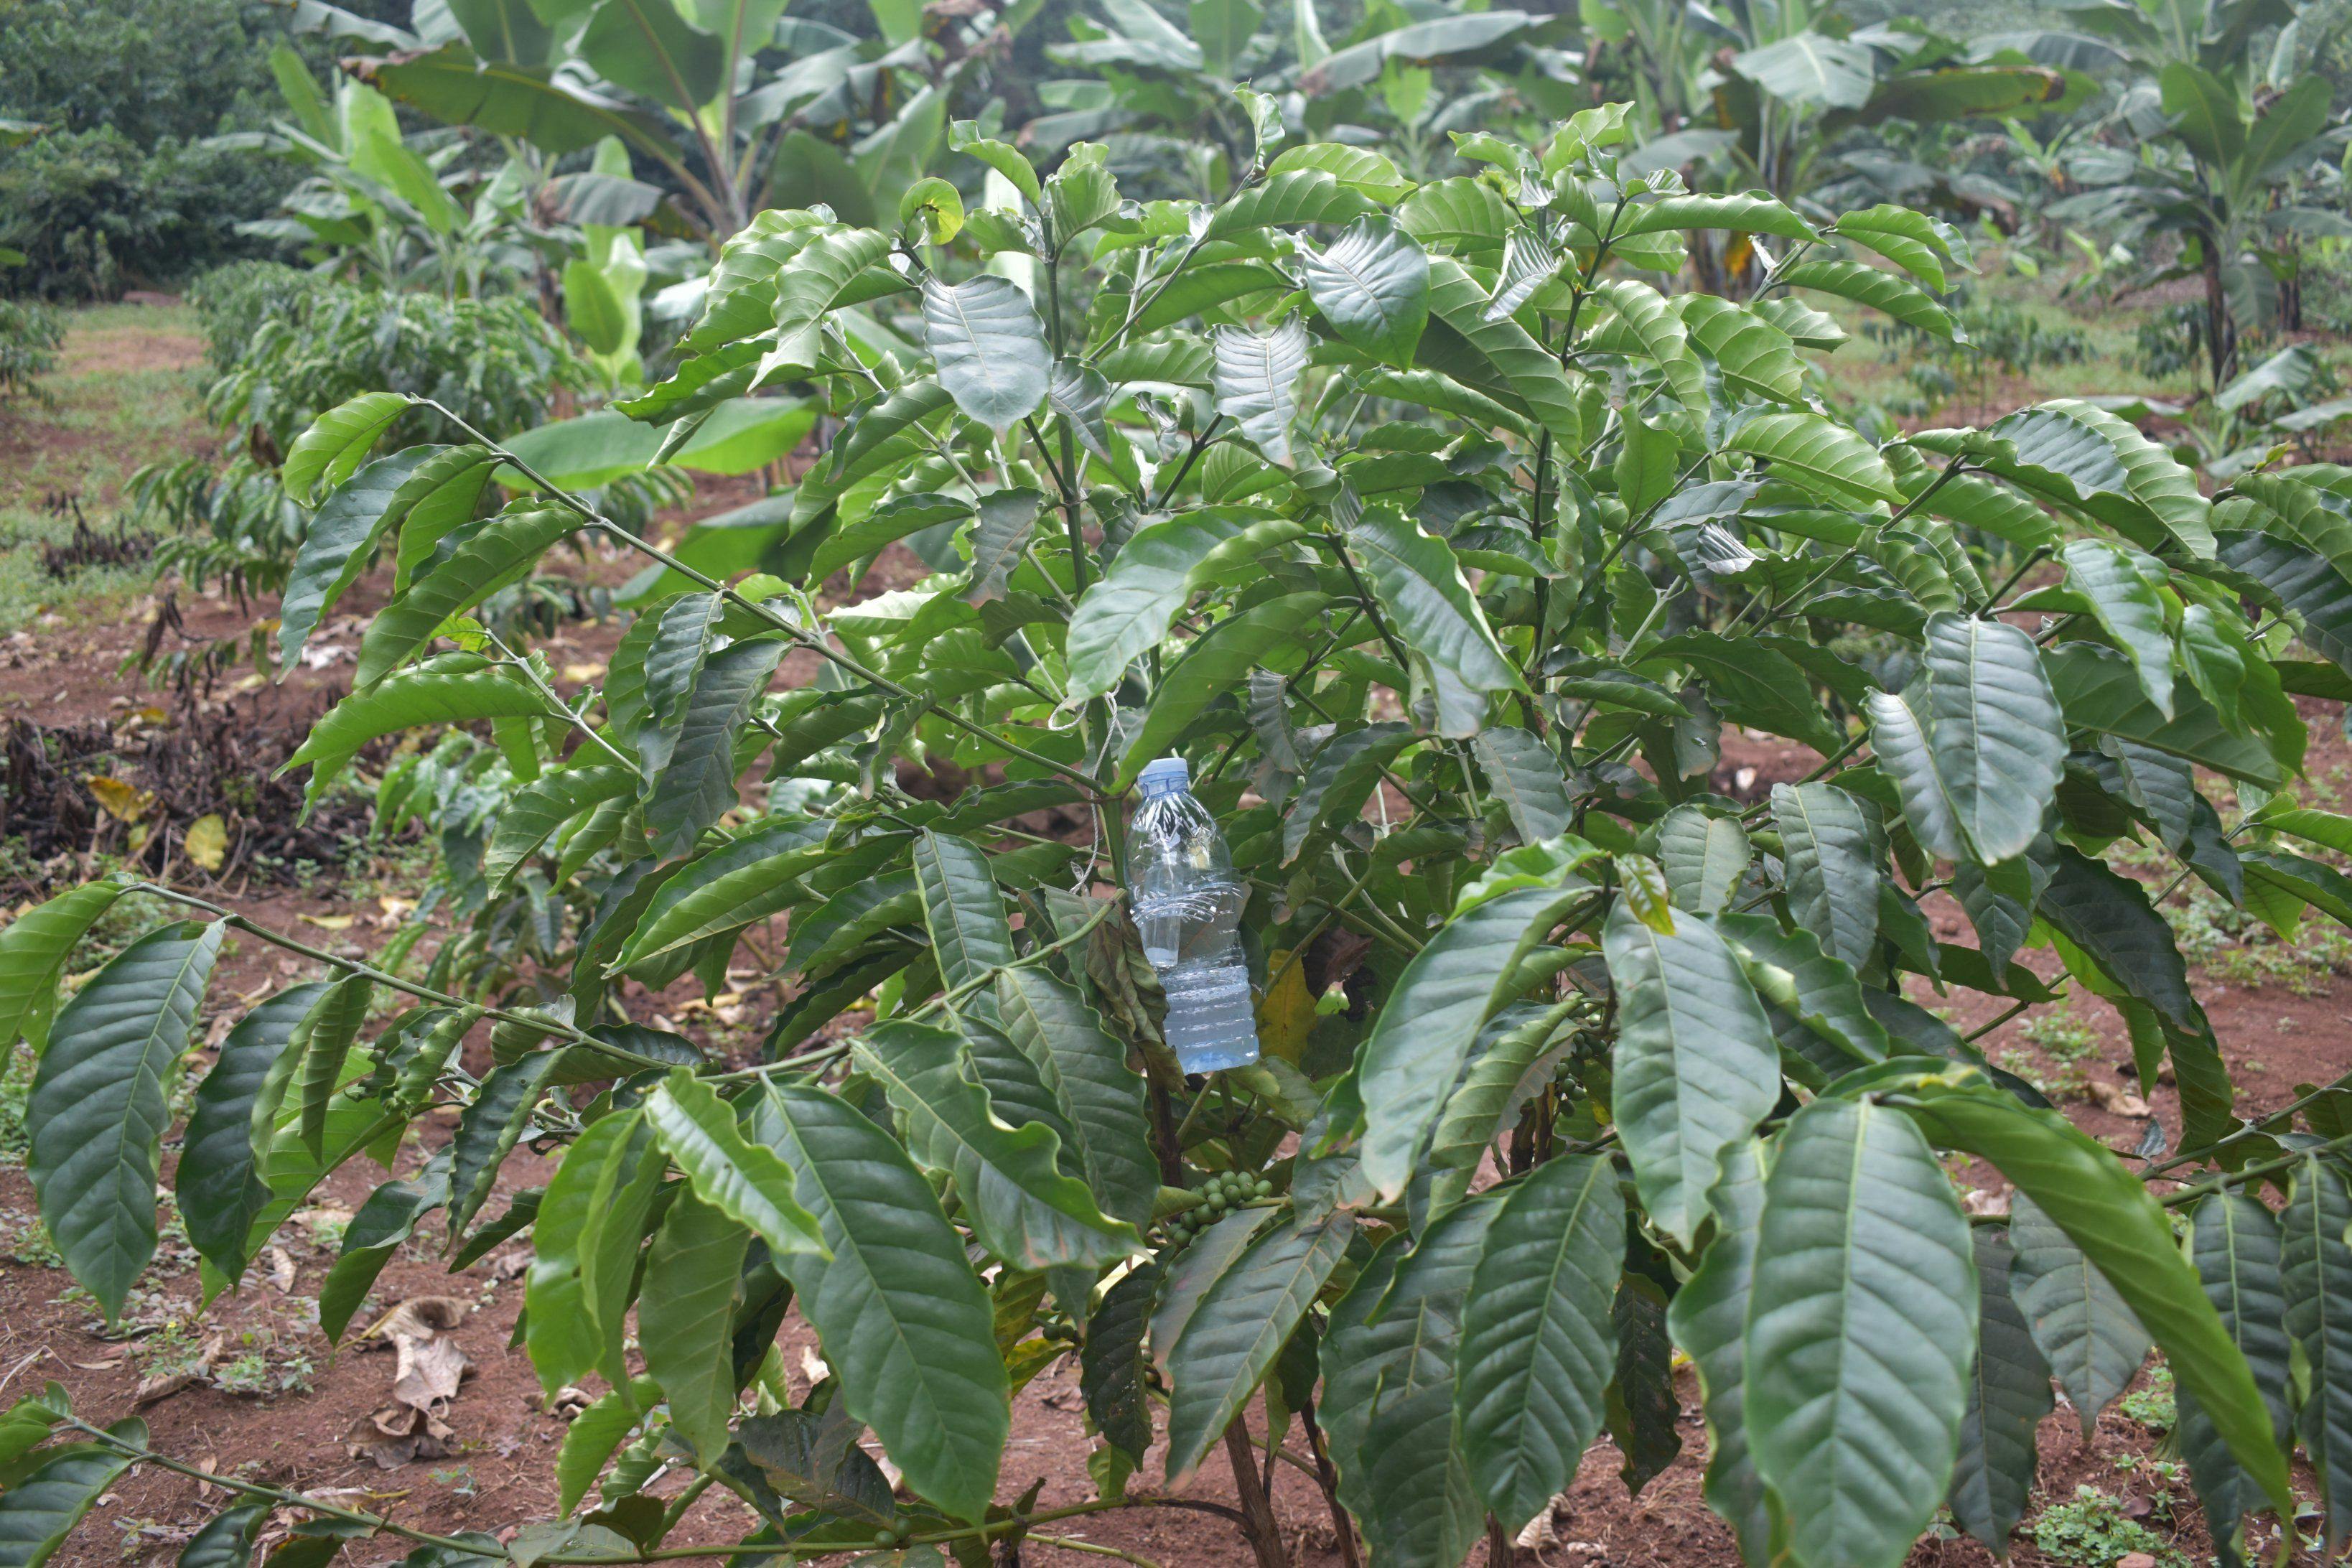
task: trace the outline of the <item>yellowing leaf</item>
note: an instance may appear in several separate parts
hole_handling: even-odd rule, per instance
[[[184,836],[183,849],[189,860],[207,872],[217,872],[223,865],[227,847],[227,837],[223,818],[215,813],[200,817],[188,826]]]
[[[1307,986],[1303,962],[1291,963],[1287,949],[1269,954],[1269,968],[1280,975],[1257,1006],[1257,1029],[1262,1053],[1296,1064],[1317,1019],[1316,999]]]
[[[127,824],[136,824],[153,805],[155,798],[152,792],[142,790],[110,775],[90,774],[84,781],[107,814]]]
[[[348,915],[314,915],[306,913],[299,916],[303,921],[331,931],[341,931],[351,928],[354,922],[354,917]]]

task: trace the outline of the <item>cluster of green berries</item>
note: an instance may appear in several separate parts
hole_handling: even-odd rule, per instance
[[[1269,1197],[1273,1190],[1271,1181],[1239,1172],[1228,1172],[1213,1175],[1199,1187],[1190,1191],[1194,1202],[1163,1226],[1170,1245],[1180,1248],[1234,1208],[1244,1206],[1249,1200]]]
[[[894,1526],[877,1530],[873,1536],[874,1548],[886,1550],[904,1546],[908,1542],[913,1532],[913,1525],[904,1521]]]

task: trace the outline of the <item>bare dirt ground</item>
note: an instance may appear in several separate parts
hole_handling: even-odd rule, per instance
[[[513,1243],[452,1278],[443,1267],[437,1233],[402,1247],[339,1349],[318,1331],[315,1296],[347,1218],[387,1173],[361,1159],[332,1176],[236,1290],[200,1313],[193,1257],[173,1238],[121,1330],[109,1330],[29,1229],[34,1199],[21,1169],[0,1170],[0,1399],[53,1379],[67,1384],[81,1415],[102,1422],[136,1411],[151,1423],[156,1447],[207,1468],[310,1492],[438,1531],[496,1528],[554,1513],[553,1453],[566,1428],[512,1338],[523,1293]],[[1682,1457],[1634,1498],[1618,1478],[1622,1458],[1604,1437],[1521,1560],[1553,1568],[1731,1568],[1732,1539],[1698,1497],[1706,1439],[1688,1369],[1680,1377]],[[2321,968],[2286,985],[2206,973],[2202,994],[2250,1113],[2284,1103],[2301,1084],[2352,1069],[2346,977]],[[2187,1562],[2204,1563],[2210,1550],[2189,1494],[2149,1426],[2111,1408],[2087,1440],[2063,1406],[2042,1426],[2040,1504],[2063,1500],[2085,1484],[2107,1492]],[[362,1451],[393,1382],[392,1352],[359,1331],[391,1304],[423,1295],[457,1298],[467,1312],[454,1334],[470,1370],[447,1414],[451,1452],[384,1468]],[[0,651],[0,704],[51,723],[112,721],[154,694],[117,666],[147,628],[130,617]],[[149,1468],[116,1488],[59,1563],[163,1562],[225,1499],[215,1488]],[[1061,1364],[1020,1395],[999,1496],[1009,1501],[1040,1480],[1042,1509],[1092,1498],[1075,1365]],[[371,949],[384,939],[384,866],[362,862],[302,888],[260,881],[205,891],[254,918],[311,941]],[[2177,1128],[2178,1095],[2168,1083],[2136,1084],[2121,1028],[2104,1005],[2084,1001],[2076,1016],[2091,1040],[2068,1065],[2085,1086],[2064,1108],[2093,1135],[2128,1150],[2146,1125],[2124,1092]],[[1216,1568],[1252,1561],[1236,1531],[1210,1514],[1160,1510],[1102,1515],[1057,1526],[1063,1533],[1178,1568]],[[1806,772],[1817,759],[1799,747],[1730,734],[1719,788],[1750,800]],[[1342,1561],[1319,1494],[1295,1468],[1279,1468],[1276,1498],[1297,1562],[1322,1568]],[[213,997],[223,1007],[289,980],[300,968],[248,939],[228,955]],[[177,606],[190,639],[241,638],[272,606],[190,594]],[[90,371],[195,364],[193,339],[78,349]],[[2352,787],[2352,751],[2335,715],[2315,713],[2311,776],[2330,791]],[[691,1514],[677,1541],[729,1541],[752,1526],[750,1510],[716,1489]],[[581,681],[609,654],[617,623],[569,627],[552,653]],[[348,646],[384,590],[370,581],[320,630],[321,645]],[[1931,1539],[1913,1553],[1916,1568],[1975,1568],[1991,1559],[1973,1542]],[[339,660],[295,674],[282,700],[321,702],[338,689]],[[1922,994],[1965,1033],[1995,1016],[1996,1002]],[[2046,1058],[2023,1018],[1990,1032],[1986,1048]],[[406,1174],[450,1135],[446,1122],[430,1122],[394,1160]],[[807,1387],[801,1354],[814,1338],[795,1317],[781,1337],[796,1393]],[[403,1549],[389,1540],[351,1545],[341,1561],[363,1568],[395,1561]],[[1213,1462],[1186,1495],[1231,1505],[1232,1479]],[[502,1197],[545,1178],[547,1163],[526,1155],[509,1163]],[[1944,900],[1930,908],[1939,939],[1967,941],[1958,911]],[[610,584],[633,563],[604,559],[583,568]],[[1040,1543],[1027,1549],[1041,1561],[1076,1563],[1077,1552]],[[639,1013],[679,1005],[679,995],[632,998]],[[697,515],[742,500],[707,488]],[[2053,1563],[2021,1536],[2014,1562]],[[681,1013],[677,1022],[707,1038],[709,1017]],[[2056,969],[2046,951],[2023,957],[2047,977]],[[1136,1488],[1159,1483],[1156,1454]],[[215,700],[260,702],[249,689]]]

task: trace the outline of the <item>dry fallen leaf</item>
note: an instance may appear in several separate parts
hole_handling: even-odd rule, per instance
[[[306,922],[326,931],[338,931],[348,930],[354,924],[355,917],[349,915],[316,915],[303,912],[299,918]]]
[[[469,1368],[466,1357],[450,1334],[469,1310],[465,1302],[451,1297],[427,1296],[404,1300],[378,1320],[362,1337],[389,1339],[397,1352],[390,1402],[364,1419],[347,1448],[353,1458],[366,1457],[388,1470],[416,1459],[446,1458],[459,1449],[455,1434],[443,1419]]]
[[[218,814],[208,814],[190,824],[184,835],[183,849],[189,860],[207,872],[217,872],[223,865],[227,847],[227,838],[225,822]]]
[[[607,665],[602,661],[585,661],[564,664],[561,671],[562,679],[568,682],[585,683],[597,679],[606,672]]]
[[[85,776],[85,782],[106,813],[127,824],[137,824],[153,805],[156,798],[153,792],[139,789],[111,775],[91,774]]]
[[[163,1400],[198,1383],[201,1379],[195,1371],[183,1369],[152,1374],[142,1380],[133,1394],[132,1403],[134,1408],[142,1408]]]
[[[2101,1080],[2092,1080],[2088,1086],[2088,1092],[2093,1100],[2111,1113],[2118,1116],[2137,1119],[2149,1115],[2149,1106],[2143,1096],[2120,1085]]]
[[[271,1246],[265,1249],[263,1256],[268,1266],[271,1283],[282,1293],[291,1293],[295,1287],[298,1271],[295,1260],[282,1246]]]

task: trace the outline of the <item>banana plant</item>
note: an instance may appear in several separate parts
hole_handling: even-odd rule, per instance
[[[346,61],[346,69],[391,98],[446,124],[471,126],[558,158],[616,136],[662,194],[658,221],[718,245],[764,206],[824,202],[854,221],[874,222],[939,153],[950,98],[959,83],[1003,46],[1024,9],[945,18],[933,37],[912,4],[877,2],[881,37],[863,40],[839,29],[783,16],[785,0],[480,0],[439,9],[436,28],[407,42],[364,25],[390,51]],[[320,26],[350,33],[357,21],[311,0],[299,9]]]
[[[364,278],[387,289],[434,291],[447,297],[472,297],[534,272],[538,261],[525,208],[537,180],[512,160],[486,180],[458,163],[467,149],[446,134],[410,139],[402,132],[394,108],[383,95],[355,80],[338,80],[331,96],[321,92],[300,57],[281,43],[269,58],[288,113],[266,131],[226,133],[209,142],[215,147],[257,149],[296,160],[315,171],[282,200],[281,216],[240,225],[240,232],[294,244],[322,270]]]
[[[0,1029],[37,1042],[28,1170],[57,1247],[110,1315],[154,1252],[157,1151],[225,938],[279,942],[319,969],[235,1021],[198,1089],[173,1180],[209,1283],[226,1290],[328,1171],[373,1153],[391,1163],[323,1287],[320,1324],[338,1338],[396,1246],[429,1238],[460,1266],[530,1226],[523,1345],[544,1384],[600,1389],[558,1453],[556,1518],[457,1535],[194,1464],[44,1391],[9,1411],[0,1534],[35,1568],[132,1466],[203,1473],[233,1500],[202,1539],[233,1551],[274,1507],[332,1541],[374,1538],[411,1562],[651,1563],[700,1549],[714,1488],[760,1516],[735,1554],[982,1565],[1114,1511],[1205,1506],[1268,1568],[1289,1561],[1269,1478],[1285,1455],[1383,1568],[1504,1559],[1607,1430],[1638,1489],[1680,1448],[1676,1353],[1694,1364],[1710,1447],[1704,1493],[1753,1563],[1895,1568],[1942,1509],[1996,1552],[2022,1516],[2055,1387],[2090,1421],[2159,1348],[2180,1392],[2181,1444],[2222,1552],[2243,1551],[2250,1514],[2299,1531],[2290,1448],[2308,1456],[2331,1551],[2352,1526],[2352,1352],[2330,1318],[2352,1289],[2343,1083],[2248,1118],[2160,905],[2189,877],[2276,928],[2352,917],[2352,818],[2297,803],[2307,699],[2352,695],[2352,562],[2341,467],[2248,474],[2217,497],[2125,419],[2074,399],[1875,443],[1821,409],[1838,301],[1947,333],[1945,231],[1894,205],[1811,217],[1769,193],[1700,194],[1626,168],[1623,105],[1575,115],[1534,144],[1478,142],[1478,173],[1422,183],[1338,142],[1255,150],[1239,189],[1216,202],[1126,203],[1097,144],[1044,170],[974,125],[950,133],[1005,194],[969,212],[947,184],[911,186],[887,226],[812,208],[766,211],[724,248],[675,373],[625,406],[670,443],[773,384],[824,401],[839,434],[722,571],[652,543],[489,431],[379,453],[412,398],[370,394],[324,415],[287,454],[286,485],[319,509],[288,595],[289,648],[382,552],[396,589],[362,634],[353,686],[297,754],[314,800],[347,784],[378,739],[473,729],[382,781],[389,799],[483,779],[494,746],[512,794],[472,820],[488,887],[529,886],[536,964],[428,972],[332,954],[158,883],[186,913],[59,994],[81,934],[126,889],[95,881],[0,929]],[[1174,752],[1233,847],[1262,1060],[1202,1080],[1176,1069],[1161,994],[1122,900],[1129,786]],[[2169,1066],[2180,1101],[2120,1155],[1912,998],[1926,984],[2005,1017],[2079,989],[2118,1010],[2149,1084]],[[541,648],[481,624],[484,599],[586,537],[659,568],[599,688],[560,695]],[[1094,1495],[1043,1507],[1004,1467],[1013,1394],[1075,1363]],[[745,960],[790,984],[753,1063],[727,1062],[649,1016],[656,994],[691,973],[715,994]],[[1696,234],[1762,236],[1776,254],[1748,300],[1658,288]],[[1721,783],[1727,724],[1810,750],[1805,768],[1748,798]],[[903,588],[820,597],[819,586],[918,538],[943,565]],[[814,1327],[825,1373],[796,1399],[775,1343],[789,1311]],[[1972,1224],[1954,1173],[1989,1167],[2012,1190],[2004,1215]],[[554,1155],[547,1184],[511,1194],[500,1169],[524,1142]],[[1945,891],[1975,942],[1942,942],[1920,901]],[[2170,858],[2162,887],[2108,863],[2127,844]],[[426,1158],[404,1140],[445,1107],[455,1138]],[[1186,1494],[1222,1462],[1239,1507]]]
[[[1379,131],[1386,154],[1416,175],[1451,157],[1450,132],[1496,128],[1533,106],[1560,114],[1576,106],[1574,61],[1560,47],[1565,21],[1517,9],[1367,7],[1351,31],[1334,41],[1325,35],[1315,0],[1299,0],[1287,17],[1273,17],[1255,0],[1196,0],[1181,27],[1146,0],[1105,0],[1098,14],[1071,19],[1072,41],[1049,48],[1053,60],[1094,75],[1044,84],[1041,94],[1055,109],[1023,127],[1018,140],[1034,155],[1055,155],[1076,141],[1116,142],[1115,173],[1146,194],[1160,184],[1189,195],[1222,196],[1248,168],[1263,132],[1274,127],[1317,139],[1344,125]]]
[[[1830,5],[1788,0],[1783,4],[1678,5],[1661,0],[1590,0],[1585,12],[1601,40],[1633,51],[1647,89],[1645,130],[1668,142],[1643,162],[1678,165],[1720,158],[1734,182],[1753,182],[1789,200],[1800,200],[1838,173],[1842,151],[1877,141],[1863,134],[1890,122],[1931,124],[1973,120],[1989,121],[2040,110],[2067,97],[2068,76],[2011,48],[1983,52],[1913,26],[1854,27]]]
[[[2339,166],[2349,132],[2334,113],[2328,84],[2316,75],[2305,75],[2283,89],[2249,95],[2239,74],[2177,59],[2162,65],[2156,80],[2162,140],[2130,152],[2109,146],[2076,153],[2071,166],[2087,189],[2053,206],[2053,216],[2084,218],[2117,226],[2128,245],[2153,235],[2177,238],[2169,261],[2141,270],[2131,281],[2136,289],[2183,276],[2200,279],[2204,289],[2203,345],[2212,390],[2225,387],[2237,369],[2240,335],[2269,330],[2282,321],[2282,293],[2297,286],[2302,244],[2308,239],[2352,237],[2352,226],[2335,204],[2306,200],[2308,195],[2342,185]]]

